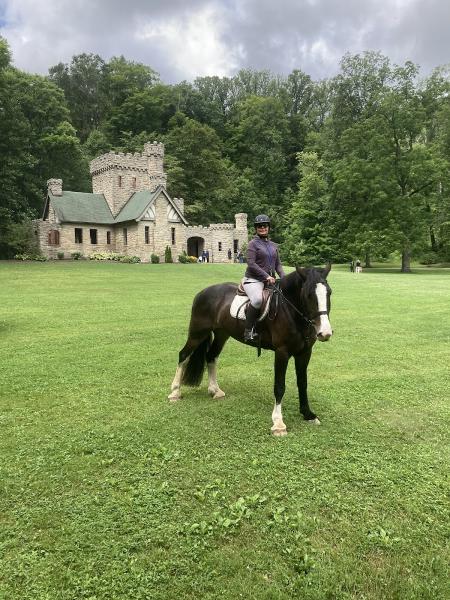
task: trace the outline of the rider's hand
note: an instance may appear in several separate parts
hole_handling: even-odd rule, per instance
[[[274,277],[270,276],[268,276],[266,280],[268,284],[273,285],[275,284],[275,280],[276,281]]]

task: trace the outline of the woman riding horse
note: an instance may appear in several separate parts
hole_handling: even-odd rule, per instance
[[[278,297],[278,305],[272,316],[262,322],[259,345],[264,348],[275,352],[274,372],[275,376],[274,386],[275,404],[272,414],[273,425],[271,430],[274,435],[286,435],[286,430],[281,411],[281,403],[285,390],[285,377],[290,356],[294,358],[301,413],[304,419],[312,423],[320,424],[315,414],[309,407],[307,391],[307,369],[315,340],[325,342],[331,338],[332,331],[329,319],[331,290],[326,280],[330,266],[324,269],[308,268],[298,268],[280,279],[279,286],[274,291]],[[230,336],[244,343],[244,321],[231,315],[230,308],[239,286],[232,283],[223,283],[210,286],[199,292],[193,301],[188,338],[180,352],[177,369],[171,386],[170,401],[174,402],[181,399],[181,385],[199,386],[206,365],[208,370],[208,393],[215,398],[226,396],[217,383],[217,359]]]
[[[284,276],[284,272],[280,261],[277,246],[269,239],[270,223],[270,218],[266,215],[262,214],[257,216],[254,221],[255,235],[248,245],[247,256],[247,267],[243,284],[247,295],[250,301],[246,315],[246,321],[244,333],[244,341],[248,343],[255,340],[259,335],[253,330],[260,311],[262,300],[263,291],[265,284],[275,284],[275,274],[277,273],[280,278]]]

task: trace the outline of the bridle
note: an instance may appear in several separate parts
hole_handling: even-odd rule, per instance
[[[325,310],[319,311],[311,318],[309,318],[303,313],[289,300],[285,296],[279,286],[275,284],[272,288],[274,294],[275,294],[281,298],[281,300],[290,306],[309,326],[314,326],[314,320],[319,316],[324,315],[328,315],[328,311]]]

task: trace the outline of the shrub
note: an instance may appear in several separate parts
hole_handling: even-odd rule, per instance
[[[120,260],[125,256],[114,252],[97,252],[92,254],[89,257],[90,260],[97,260],[104,261],[108,260],[117,261],[122,261]]]
[[[78,260],[83,256],[81,252],[72,252],[71,255],[73,260]]]
[[[141,259],[137,256],[124,256],[120,258],[119,262],[124,263],[128,263],[133,264],[142,262],[141,261]]]
[[[159,255],[151,254],[151,263],[154,264],[158,264],[160,261]]]
[[[188,258],[185,252],[182,253],[182,254],[178,256],[178,261],[183,264],[184,264],[188,262]]]
[[[165,263],[173,263],[172,252],[170,247],[168,246],[166,246],[165,251]]]
[[[434,252],[430,251],[430,252],[424,254],[420,260],[420,264],[427,265],[429,265],[434,264],[439,262],[439,256]]]
[[[198,262],[198,258],[194,256],[187,256],[187,262],[190,263],[196,263]]]
[[[63,260],[64,258],[64,252],[60,251],[57,253],[57,257],[59,260]]]
[[[19,253],[14,256],[15,259],[25,261],[25,260],[36,261],[44,262],[48,260],[47,257],[39,254],[38,254]]]

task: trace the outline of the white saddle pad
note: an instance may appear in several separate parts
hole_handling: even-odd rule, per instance
[[[249,298],[245,296],[236,295],[230,307],[230,314],[232,317],[244,320],[246,319],[245,310],[246,306],[249,302]]]
[[[230,315],[235,318],[245,320],[246,317],[245,312],[246,306],[249,302],[249,298],[245,296],[236,295],[230,307]],[[269,310],[270,302],[267,302],[266,307],[265,305],[264,310],[257,320],[258,321],[262,321],[266,316]]]

